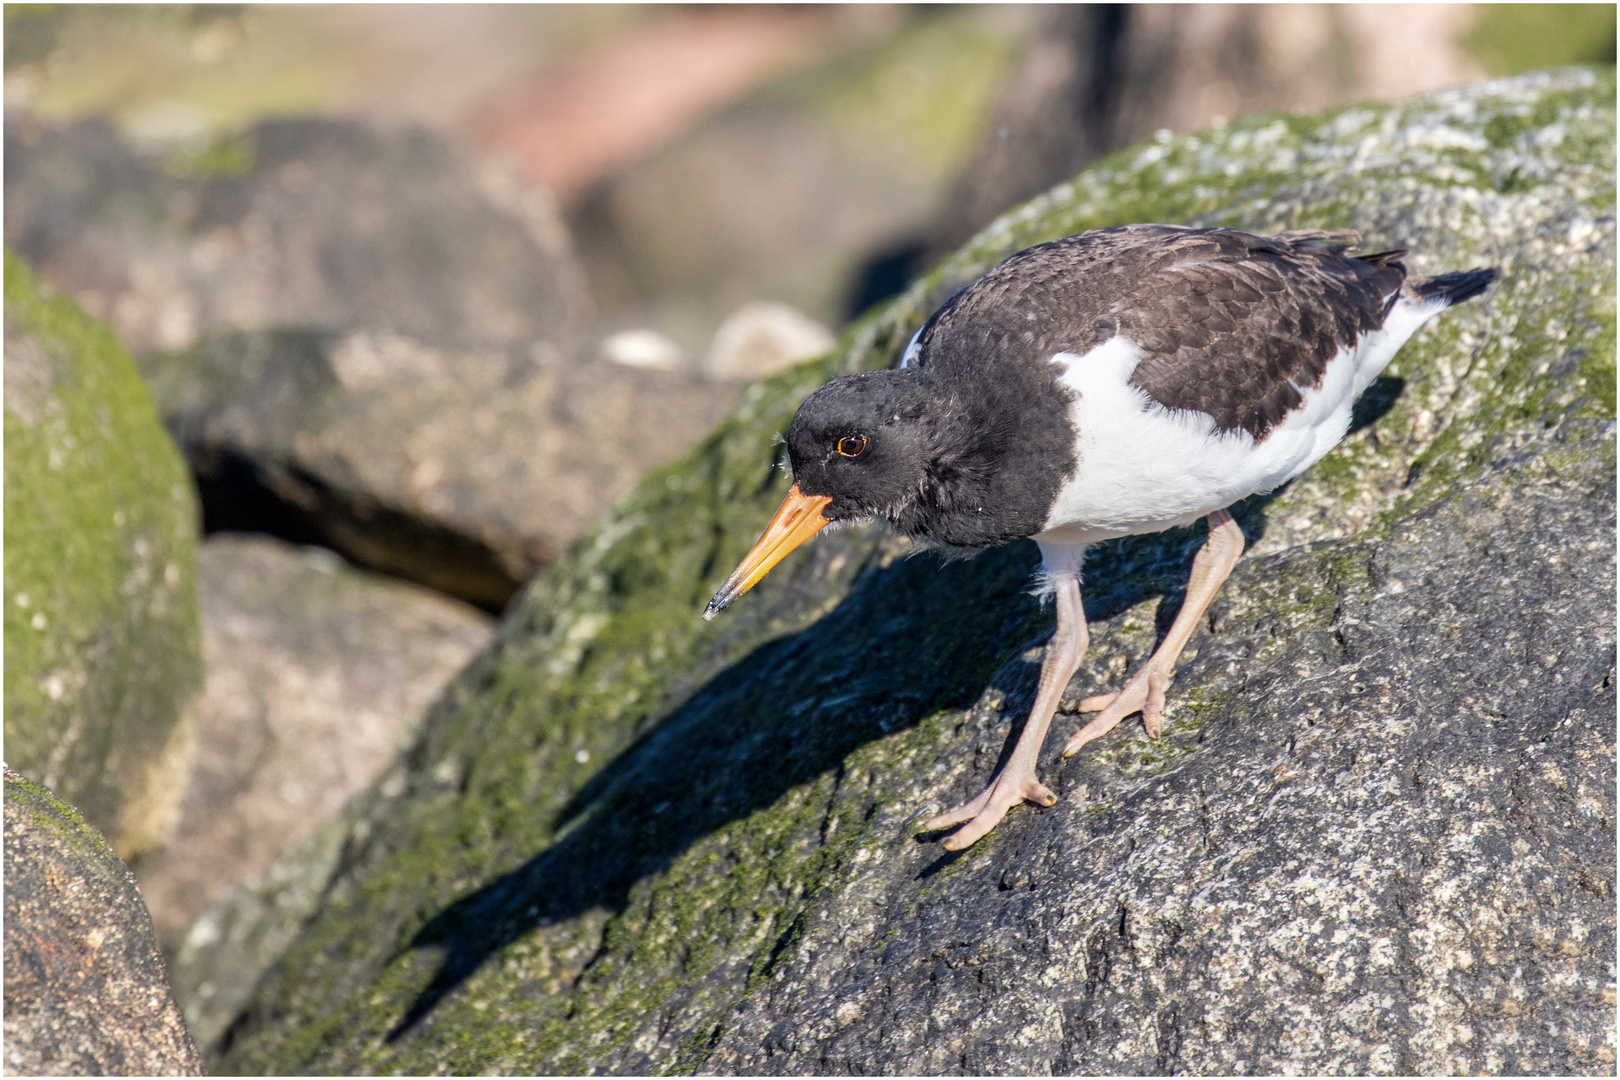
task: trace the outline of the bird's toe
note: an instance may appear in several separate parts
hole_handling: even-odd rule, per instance
[[[1005,816],[1010,807],[992,805],[968,822],[960,829],[945,840],[942,845],[947,851],[957,851],[966,849],[993,830]]]
[[[948,828],[974,818],[982,811],[989,801],[994,791],[995,785],[993,784],[973,799],[953,809],[941,813],[927,820],[922,827],[927,831],[936,831]]]
[[[1142,707],[1144,727],[1149,738],[1159,739],[1162,729],[1162,716],[1165,708],[1166,694],[1170,680],[1168,674],[1155,670],[1150,670],[1148,677],[1148,687],[1146,700]]]
[[[1096,717],[1074,734],[1067,743],[1063,752],[1065,757],[1073,756],[1088,743],[1109,732],[1127,716],[1143,707],[1145,693],[1138,695],[1132,693],[1132,686],[1115,696],[1113,701]]]
[[[963,850],[993,830],[1013,807],[1026,800],[1048,808],[1057,802],[1057,796],[1033,775],[1019,777],[1001,775],[976,798],[954,809],[935,816],[924,823],[924,830],[935,831],[963,823],[962,828],[944,841],[943,846],[950,851]]]

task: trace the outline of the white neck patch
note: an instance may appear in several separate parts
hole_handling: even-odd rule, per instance
[[[903,354],[899,368],[904,369],[915,366],[920,356],[920,338],[926,323],[914,334]]]

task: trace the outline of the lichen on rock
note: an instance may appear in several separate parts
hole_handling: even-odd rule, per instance
[[[201,679],[194,572],[197,512],[191,481],[131,361],[107,327],[42,287],[27,267],[8,251],[5,258],[5,738],[8,763],[78,808],[126,858],[159,845],[176,811],[188,769],[191,732],[184,712]]]
[[[1614,845],[1614,76],[1577,69],[1482,84],[1401,104],[1255,119],[1125,150],[993,225],[905,295],[851,327],[833,355],[757,385],[690,458],[653,473],[511,609],[492,647],[450,687],[406,761],[405,780],[350,804],[347,842],[320,907],[218,1048],[227,1071],[914,1073],[1607,1072],[1613,1069]],[[1039,768],[1059,803],[1022,808],[967,853],[944,855],[919,823],[983,785],[1028,708],[1050,618],[1025,591],[1037,560],[1028,543],[945,564],[872,527],[821,536],[713,624],[696,617],[712,588],[745,550],[785,489],[774,442],[800,399],[833,374],[891,363],[933,304],[1016,249],[1086,228],[1143,219],[1275,229],[1355,226],[1371,248],[1410,247],[1416,274],[1493,264],[1504,276],[1487,298],[1451,312],[1414,338],[1358,411],[1357,432],[1298,483],[1235,508],[1252,545],[1183,660],[1159,742],[1128,725],[1071,761],[1059,759],[1064,717]],[[1202,527],[1100,545],[1086,569],[1092,648],[1068,701],[1118,684],[1173,616]]]

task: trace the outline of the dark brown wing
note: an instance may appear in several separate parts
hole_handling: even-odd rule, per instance
[[[1360,260],[1342,253],[1360,238],[1349,230],[1296,231],[1265,238],[1233,230],[1130,226],[1091,232],[1031,248],[1012,257],[943,306],[922,334],[919,364],[947,378],[983,379],[986,361],[1045,364],[1057,351],[1084,353],[1119,333],[1139,344],[1143,356],[1130,381],[1167,408],[1199,410],[1212,416],[1222,431],[1245,430],[1260,441],[1302,400],[1298,388],[1317,386],[1336,351],[1355,346],[1358,335],[1380,328],[1406,274],[1395,251]]]

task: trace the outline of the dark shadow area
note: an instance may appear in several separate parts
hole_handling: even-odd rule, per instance
[[[969,849],[958,851],[941,851],[939,855],[917,875],[917,880],[926,880],[935,876],[947,869],[962,857],[966,856]],[[952,830],[942,830],[941,832],[918,837],[916,842],[932,844],[937,843],[937,837]]]
[[[844,318],[846,322],[854,320],[873,306],[902,293],[927,266],[928,249],[922,241],[916,240],[901,243],[872,254],[857,269],[854,286],[844,304]]]
[[[1007,661],[1050,633],[1050,609],[1043,613],[1028,592],[1039,560],[1034,544],[1019,542],[965,561],[947,562],[927,553],[869,572],[838,607],[801,632],[767,642],[702,685],[652,729],[599,771],[558,814],[559,839],[523,864],[449,905],[424,925],[405,948],[440,950],[440,968],[387,1037],[399,1040],[492,956],[538,927],[561,922],[596,908],[622,912],[633,884],[667,868],[693,844],[834,769],[858,747],[945,709],[967,709],[993,684],[1024,707],[1035,682]],[[1207,531],[1200,525],[1100,544],[1087,571],[1087,620],[1103,620],[1159,595],[1172,610]],[[1264,531],[1264,499],[1233,507],[1251,540]],[[947,855],[931,871],[950,864]]]
[[[197,487],[204,536],[225,532],[266,534],[300,545],[321,545],[324,541],[323,533],[307,510],[289,502],[276,493],[260,474],[257,464],[246,456],[225,451],[203,450],[188,455]]]
[[[523,583],[497,551],[460,531],[439,526],[419,515],[400,511],[335,490],[310,473],[290,465],[271,467],[228,449],[188,446],[185,454],[197,485],[204,536],[224,532],[263,533],[295,544],[326,546],[362,568],[420,583],[498,615]]]
[[[1356,433],[1374,424],[1391,410],[1406,386],[1405,380],[1394,376],[1381,376],[1373,381],[1354,405],[1347,435]]]

